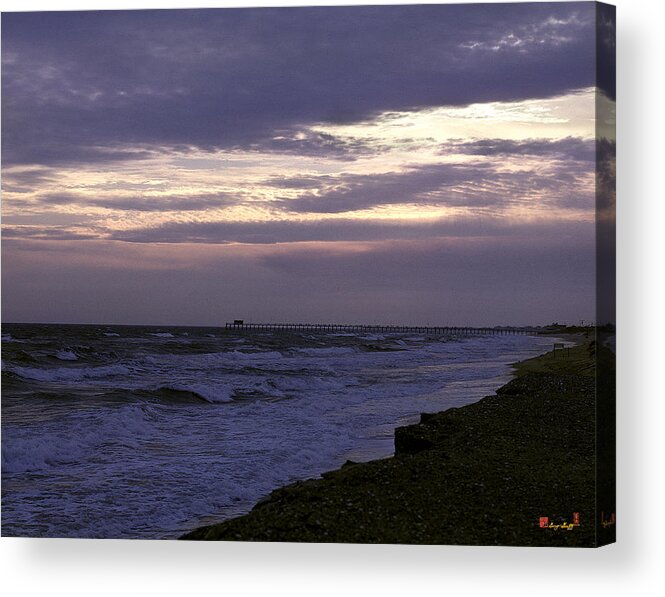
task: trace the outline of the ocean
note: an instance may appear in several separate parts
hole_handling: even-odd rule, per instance
[[[434,412],[471,403],[493,392],[511,378],[510,363],[546,352],[556,338],[519,335],[453,337],[448,335],[286,332],[246,332],[214,328],[126,326],[4,324],[2,330],[2,532],[3,536],[173,539],[198,526],[243,514],[272,490],[296,480],[316,477],[348,460],[363,461],[392,455],[394,427],[417,421],[421,412]]]

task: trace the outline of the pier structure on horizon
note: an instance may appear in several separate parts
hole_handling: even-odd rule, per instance
[[[302,323],[250,323],[243,320],[234,320],[234,322],[225,324],[225,328],[238,331],[319,332],[351,332],[374,333],[417,333],[437,335],[442,334],[448,334],[461,336],[476,335],[505,335],[512,334],[529,335],[537,333],[542,330],[531,327],[513,327],[507,326],[485,327],[463,326],[428,326],[394,325],[348,324]]]

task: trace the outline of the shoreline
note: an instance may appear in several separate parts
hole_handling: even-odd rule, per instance
[[[320,478],[296,482],[276,490],[258,502],[248,514],[198,528],[179,538],[187,540],[216,540],[377,543],[592,546],[607,543],[614,528],[598,531],[594,479],[595,403],[594,399],[595,347],[580,335],[568,336],[576,345],[553,356],[552,351],[514,364],[515,377],[494,394],[471,404],[433,414],[422,414],[419,423],[395,429],[395,456],[363,463],[348,462],[339,469],[323,473]],[[570,521],[577,511],[583,523],[572,532],[539,528],[541,515],[560,522]]]

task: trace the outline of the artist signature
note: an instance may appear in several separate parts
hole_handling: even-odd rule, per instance
[[[580,516],[579,512],[573,513],[573,518],[572,522],[565,521],[558,523],[550,522],[549,517],[545,516],[541,516],[539,520],[539,527],[543,529],[548,529],[556,531],[561,530],[566,530],[570,531],[580,526]],[[607,528],[616,524],[616,516],[614,512],[606,519],[603,511],[601,513],[601,518],[600,522],[603,528]]]
[[[556,531],[561,530],[565,530],[572,531],[576,527],[580,527],[580,517],[579,512],[573,512],[573,521],[571,522],[565,521],[561,523],[555,523],[549,521],[549,517],[545,516],[541,516],[539,520],[539,524],[540,528],[553,530]]]
[[[603,528],[607,528],[616,524],[616,517],[614,512],[612,512],[609,518],[605,520],[604,513],[605,512],[601,512],[601,524]]]

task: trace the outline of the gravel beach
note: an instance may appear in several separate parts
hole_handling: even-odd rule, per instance
[[[596,460],[596,368],[602,358],[606,380],[605,391],[614,391],[614,356],[607,348],[597,351],[596,342],[582,342],[568,351],[551,352],[515,365],[516,377],[492,395],[473,404],[435,414],[423,414],[419,424],[395,429],[395,457],[360,464],[350,463],[317,479],[298,482],[272,492],[244,516],[194,530],[181,539],[204,540],[497,545],[563,546],[594,547],[615,541],[613,487],[597,487],[597,468],[614,471],[614,453],[605,452],[606,460],[601,468]]]

